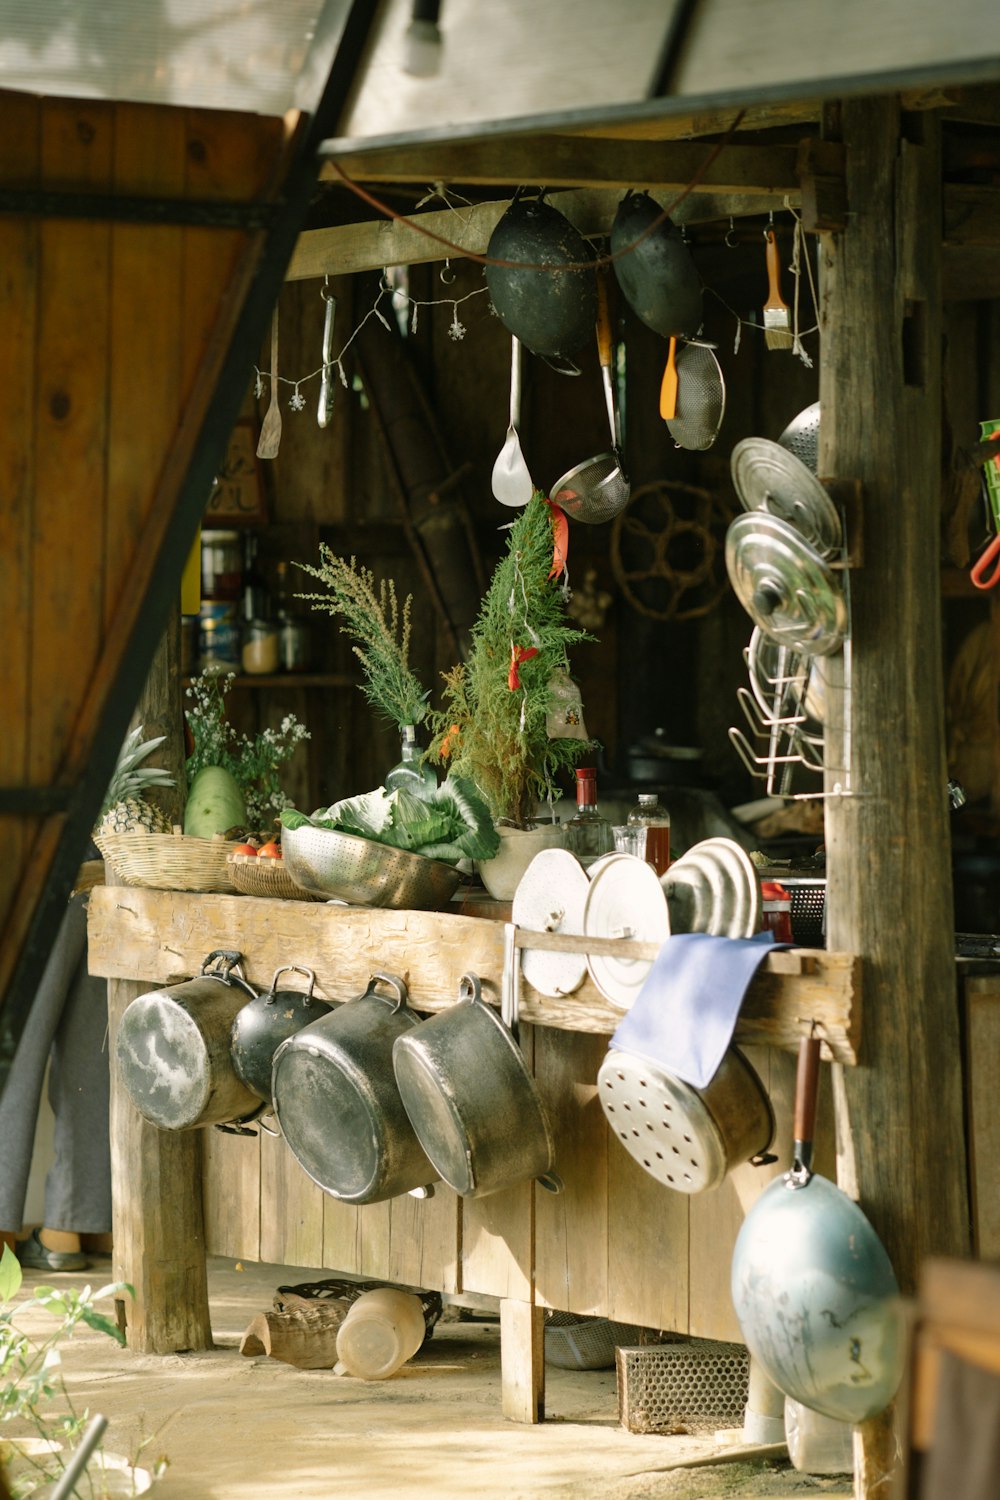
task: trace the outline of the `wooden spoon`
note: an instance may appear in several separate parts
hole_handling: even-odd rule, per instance
[[[278,307],[276,302],[272,317],[271,358],[270,402],[261,427],[256,451],[259,458],[272,459],[277,456],[280,444],[282,424],[279,400],[278,383]]]

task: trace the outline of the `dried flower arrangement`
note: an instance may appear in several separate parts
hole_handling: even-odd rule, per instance
[[[285,715],[277,729],[266,728],[252,739],[238,732],[226,717],[225,698],[235,681],[234,673],[222,674],[205,674],[192,680],[185,694],[193,702],[184,715],[194,746],[185,764],[190,787],[198,772],[210,767],[221,767],[232,775],[245,801],[247,826],[261,829],[268,827],[272,817],[289,803],[279,784],[278,770],[288,760],[300,743],[309,738],[309,733],[292,714]]]

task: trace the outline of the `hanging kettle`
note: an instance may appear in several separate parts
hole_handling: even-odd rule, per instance
[[[645,192],[628,192],[619,205],[612,228],[610,242],[616,276],[624,296],[638,317],[656,333],[669,338],[696,335],[702,323],[702,282],[680,230],[667,218],[663,217],[660,205]]]
[[[282,1042],[333,1009],[330,1004],[313,996],[315,977],[313,970],[294,964],[280,966],[274,973],[268,992],[257,995],[238,1012],[232,1024],[230,1047],[234,1068],[241,1081],[269,1106],[273,1105],[271,1081],[274,1053]],[[289,989],[278,991],[278,977],[286,972],[303,974],[309,980],[306,992]]]
[[[593,335],[598,310],[593,250],[566,217],[541,197],[526,199],[517,194],[493,230],[487,249],[487,259],[511,264],[487,264],[485,275],[494,308],[506,328],[532,353],[570,366],[572,358]]]

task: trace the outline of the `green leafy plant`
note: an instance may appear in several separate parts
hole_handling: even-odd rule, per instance
[[[498,852],[499,842],[489,810],[470,782],[453,772],[439,788],[419,796],[402,787],[389,793],[382,787],[316,811],[309,818],[292,808],[281,813],[282,827],[293,829],[307,824],[355,835],[452,864],[462,858],[489,859]]]
[[[189,786],[199,771],[210,766],[220,766],[232,774],[245,800],[248,826],[264,829],[272,812],[278,813],[289,803],[280,786],[279,769],[292,755],[299,744],[311,736],[292,714],[285,715],[278,729],[266,728],[252,739],[238,732],[226,717],[225,699],[235,680],[234,674],[207,674],[194,678],[185,694],[192,702],[184,715],[193,741],[193,749],[186,762]]]
[[[552,509],[537,490],[509,529],[506,552],[497,565],[473,629],[469,657],[444,675],[443,708],[431,715],[433,735],[427,758],[468,778],[479,788],[496,822],[525,828],[539,803],[558,793],[554,781],[560,771],[575,766],[593,742],[582,738],[550,737],[549,715],[555,700],[554,686],[569,679],[568,648],[593,637],[567,623],[566,596],[554,574],[555,529]]]
[[[83,1323],[124,1345],[124,1337],[116,1323],[95,1307],[103,1299],[124,1292],[134,1295],[127,1283],[112,1283],[98,1290],[39,1286],[31,1297],[16,1301],[22,1285],[22,1269],[14,1253],[5,1244],[0,1261],[0,1423],[11,1423],[31,1433],[36,1451],[18,1446],[17,1437],[0,1445],[7,1484],[15,1500],[27,1495],[42,1484],[60,1477],[89,1420],[90,1412],[76,1408],[63,1376],[59,1345]],[[37,1309],[51,1315],[52,1324],[42,1335],[19,1328],[18,1319],[37,1324]],[[76,1493],[98,1496],[102,1493],[98,1476],[78,1482]]]
[[[327,592],[303,594],[296,596],[340,619],[342,632],[354,638],[352,649],[361,664],[363,674],[362,691],[375,712],[401,730],[406,725],[418,725],[427,716],[427,694],[409,664],[412,595],[407,595],[400,608],[393,580],[376,581],[373,572],[358,565],[354,555],[347,561],[333,553],[329,547],[321,543],[319,565],[295,564],[323,584]]]

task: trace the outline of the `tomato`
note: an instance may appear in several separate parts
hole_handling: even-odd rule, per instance
[[[278,859],[282,859],[282,851],[280,845],[273,841],[263,844],[258,852],[258,858]]]
[[[234,855],[255,856],[259,853],[254,845],[247,843],[237,843],[232,852]]]

